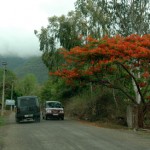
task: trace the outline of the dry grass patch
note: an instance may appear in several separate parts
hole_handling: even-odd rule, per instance
[[[93,126],[105,128],[118,129],[128,129],[128,127],[121,125],[118,124],[113,122],[108,122],[98,121],[92,122],[81,120],[79,120],[80,123],[85,124],[92,125]]]

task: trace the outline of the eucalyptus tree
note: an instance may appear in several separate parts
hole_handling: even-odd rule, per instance
[[[95,38],[100,38],[107,34],[109,36],[115,35],[116,34],[120,34],[124,36],[127,36],[134,33],[139,34],[145,34],[150,33],[150,1],[148,0],[77,0],[75,4],[75,11],[81,13],[82,20],[86,21],[87,35],[90,35]]]
[[[77,10],[68,12],[67,16],[63,15],[59,17],[55,16],[49,18],[48,21],[48,25],[46,28],[42,27],[40,32],[36,31],[35,32],[35,33],[39,39],[40,45],[40,49],[43,53],[42,57],[45,64],[49,69],[49,70],[53,70],[58,69],[59,64],[61,64],[63,60],[59,54],[56,52],[58,52],[58,48],[64,48],[68,50],[68,51],[73,47],[82,45],[82,41],[81,38],[85,38],[89,35],[91,35],[96,38],[99,38],[106,34],[109,34],[108,26],[109,18],[108,12],[106,8],[107,4],[106,2],[102,1],[98,1],[87,0],[86,2],[77,0],[76,5],[76,9]]]
[[[73,12],[69,12],[67,17],[63,15],[59,17],[55,16],[49,18],[48,20],[49,22],[47,27],[46,28],[42,27],[40,32],[36,31],[35,32],[35,33],[39,39],[40,45],[40,49],[43,53],[42,58],[45,64],[49,69],[49,70],[53,70],[58,69],[59,64],[61,64],[63,60],[63,59],[59,53],[58,54],[59,48],[64,48],[68,50],[75,46],[80,45],[80,41],[78,37],[78,33],[76,29],[77,28],[76,24],[77,16],[75,19]]]
[[[49,36],[48,33],[48,31],[49,33],[48,28],[46,28],[42,27],[40,33],[37,32],[39,31],[34,30],[36,31],[34,31],[38,38],[39,38],[40,46],[40,51],[42,51],[43,52],[42,57],[42,59],[44,63],[48,68],[52,68],[52,67],[54,63],[54,59],[52,59],[54,52],[55,54],[56,49],[55,42],[55,38],[53,36]],[[50,61],[47,61],[48,60]]]
[[[109,9],[108,10],[109,6],[108,0],[77,0],[75,4],[75,8],[76,12],[80,12],[81,14],[81,19],[86,23],[86,27],[87,31],[86,35],[91,35],[93,37],[98,39],[99,38],[103,37],[105,35],[110,35],[110,27],[111,13]]]
[[[60,42],[60,45],[64,48],[68,50],[69,50],[74,47],[77,46],[81,45],[81,41],[79,40],[80,28],[78,25],[78,24],[80,17],[79,15],[75,15],[77,14],[73,11],[72,11],[70,12],[69,12],[67,16],[62,18],[61,16],[59,19],[60,25],[58,34],[58,38]]]
[[[145,34],[150,33],[150,1],[148,0],[110,0],[109,5],[112,17],[111,18],[111,34],[120,34],[124,36],[127,36],[131,34],[137,34],[141,35]]]

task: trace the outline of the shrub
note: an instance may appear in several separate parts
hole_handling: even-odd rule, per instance
[[[92,94],[88,91],[85,91],[79,95],[74,97],[69,100],[71,101],[67,104],[66,109],[66,111],[69,116],[76,117],[80,119],[90,120],[91,121],[100,120],[107,119],[111,119],[115,118],[115,117],[117,113],[116,108],[113,97],[112,92],[111,90],[106,89],[97,87],[96,91],[91,95]]]

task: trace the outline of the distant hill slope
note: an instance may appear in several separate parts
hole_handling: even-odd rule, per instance
[[[8,68],[14,72],[19,78],[21,78],[28,74],[29,73],[31,73],[35,75],[39,83],[41,83],[45,82],[48,78],[48,70],[43,63],[41,59],[41,57],[34,57],[24,58],[12,56],[0,56],[1,63],[2,61],[6,61],[7,63],[7,68]]]
[[[15,56],[1,56],[0,54],[0,62],[7,62],[7,67],[11,70],[13,70],[18,67],[23,65],[28,59],[27,58],[23,58]]]

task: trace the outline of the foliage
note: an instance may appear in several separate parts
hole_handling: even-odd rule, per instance
[[[37,82],[40,84],[44,83],[48,78],[48,69],[47,69],[42,61],[41,57],[29,57],[31,58],[27,58],[24,62],[24,59],[20,60],[19,64],[20,62],[21,64],[23,60],[24,63],[22,65],[17,67],[17,65],[14,69],[13,67],[12,69],[16,74],[18,78],[24,78],[26,74],[30,74],[30,73],[34,75],[37,79]]]
[[[40,32],[36,30],[34,31],[39,40],[40,44],[40,50],[43,52],[42,57],[43,61],[48,68],[53,71],[58,69],[60,65],[64,60],[58,53],[58,48],[62,47],[69,51],[71,48],[85,44],[85,39],[90,34],[93,38],[100,39],[106,35],[111,36],[118,34],[125,36],[132,34],[139,34],[141,35],[150,33],[150,18],[149,20],[150,14],[149,10],[150,2],[147,0],[121,0],[123,1],[117,0],[77,0],[75,4],[75,11],[71,11],[65,16],[63,15],[59,17],[55,16],[49,17],[47,22],[49,22],[47,27],[42,27]]]
[[[4,118],[0,116],[0,126],[2,126],[5,122],[4,123]]]
[[[35,95],[39,96],[41,88],[37,81],[37,79],[36,77],[39,77],[38,80],[38,82],[40,77],[43,81],[40,82],[44,82],[44,78],[43,76],[46,76],[46,70],[44,65],[43,67],[43,64],[40,58],[41,57],[33,57],[28,59],[26,58],[21,58],[8,56],[4,58],[8,63],[6,70],[5,77],[5,99],[9,99],[14,98],[12,99],[16,100],[18,96],[27,95]],[[3,69],[0,69],[0,97],[2,97],[2,93],[3,83]],[[18,71],[21,76],[18,77],[15,73],[14,75],[14,71],[16,74]],[[23,68],[18,68],[20,67],[19,64],[24,66],[21,67]],[[9,70],[11,68],[12,71],[13,69],[13,72]],[[47,72],[47,78],[48,76],[48,70]],[[12,65],[11,63],[12,60]],[[1,104],[1,99],[0,102]],[[33,71],[33,75],[32,73]],[[36,73],[36,76],[35,75]]]
[[[42,60],[41,56],[31,57],[21,57],[6,55],[8,56],[0,56],[1,61],[2,60],[5,60],[7,63],[7,69],[10,70],[15,73],[18,78],[23,78],[26,74],[31,73],[35,75],[37,79],[39,84],[41,84],[45,82],[48,78],[48,70],[44,64]]]
[[[81,86],[82,88],[87,87],[88,83],[98,84],[119,90],[129,98],[133,103],[137,103],[136,98],[136,94],[134,91],[135,86],[142,99],[142,104],[149,102],[149,59],[149,45],[148,47],[149,40],[145,34],[150,34],[150,14],[149,10],[150,2],[149,0],[83,0],[77,0],[75,4],[75,11],[69,12],[67,16],[63,15],[59,17],[55,16],[49,18],[49,23],[46,28],[42,27],[40,32],[35,30],[35,34],[39,39],[40,45],[40,49],[42,52],[42,58],[45,64],[52,73],[50,74],[53,75],[60,76],[75,88]],[[55,94],[57,90],[62,91],[60,84],[54,80],[50,84]],[[70,86],[65,85],[65,89],[70,91]],[[125,38],[118,36],[112,37],[117,34],[127,37]],[[46,94],[51,90],[45,88]],[[130,34],[138,34],[143,36],[132,35]],[[51,85],[55,83],[55,87]],[[63,54],[66,60],[62,57]],[[90,34],[92,38],[88,37]],[[52,96],[50,91],[50,96]]]
[[[124,36],[127,36],[131,34],[145,34],[150,33],[150,18],[149,20],[150,14],[149,9],[150,5],[150,1],[148,0],[108,0],[77,0],[75,5],[76,11],[80,12],[83,19],[86,22],[88,34],[97,39],[102,37],[106,35],[112,36],[113,35],[120,34]]]
[[[82,92],[80,92],[80,94],[75,96],[70,99],[65,108],[66,112],[69,116],[76,117],[80,119],[88,120],[92,121],[99,120],[105,120],[106,118],[111,120],[115,120],[118,116],[120,116],[124,117],[126,112],[125,109],[126,105],[122,105],[120,108],[120,112],[118,112],[118,109],[116,109],[115,103],[113,99],[112,91],[107,89],[103,87],[95,86],[96,90],[92,91],[94,92],[91,96],[91,92],[88,90],[86,90]],[[123,103],[124,103],[123,99],[119,99],[118,101],[120,101]]]
[[[18,96],[27,95],[38,95],[38,87],[36,77],[32,74],[27,74],[24,78],[16,81],[15,86],[15,90],[18,94]]]
[[[11,71],[7,69],[6,71],[5,69],[5,98],[8,99],[6,98],[10,99],[11,98],[12,86],[13,83],[16,79],[17,78],[15,74]],[[0,91],[1,98],[2,97],[1,92],[2,94],[3,84],[3,74],[4,70],[2,69],[0,69],[0,89],[1,93]]]
[[[149,76],[150,72],[149,68],[150,50],[149,52],[150,46],[150,35],[146,35],[140,36],[136,35],[132,35],[127,37],[116,36],[111,38],[105,37],[100,40],[96,40],[89,37],[88,40],[89,42],[83,47],[76,47],[68,51],[64,51],[62,52],[66,60],[66,63],[63,69],[58,70],[54,73],[50,73],[53,75],[59,76],[66,79],[70,84],[74,80],[78,80],[81,84],[81,81],[90,82],[94,82],[98,82],[110,88],[113,88],[121,90],[131,100],[136,104],[135,98],[129,95],[127,91],[128,91],[130,85],[130,81],[134,80],[135,82],[142,100],[142,104],[149,100]],[[140,80],[138,77],[138,73],[142,74],[141,75]],[[119,85],[124,84],[124,90]],[[67,66],[73,66],[70,68]]]
[[[87,31],[85,32],[81,32],[83,36],[87,37],[89,35],[97,39],[103,37],[105,35],[110,35],[109,30],[110,30],[111,20],[110,22],[111,17],[111,13],[108,2],[107,0],[77,0],[75,4],[75,8],[76,12],[80,14],[80,19],[82,23],[82,27],[81,31]]]
[[[56,77],[50,77],[48,81],[44,84],[41,90],[41,97],[42,101],[49,100],[56,100],[63,101],[64,104],[68,99],[76,94],[80,91],[79,87],[72,87],[68,85],[65,84],[67,83],[63,82],[65,81],[61,79],[57,79]]]
[[[77,18],[75,17],[73,18],[69,16],[71,13],[72,15],[74,14],[70,12],[70,13],[66,18],[63,14],[61,17],[59,17],[53,16],[48,19],[49,23],[48,27],[46,28],[42,27],[40,33],[39,32],[35,30],[35,33],[39,39],[40,45],[40,49],[43,53],[42,57],[43,61],[45,64],[49,69],[50,70],[57,69],[58,67],[62,62],[61,54],[60,56],[58,52],[57,54],[58,45],[60,47],[62,46],[69,50],[71,48],[75,46],[80,45],[80,41],[78,37],[78,33],[76,29],[76,22]]]
[[[109,3],[109,5],[111,13],[111,34],[115,35],[116,34],[120,34],[124,36],[127,36],[133,34],[137,34],[141,35],[150,33],[150,11],[149,13],[150,1],[148,0],[120,0],[111,0]]]

